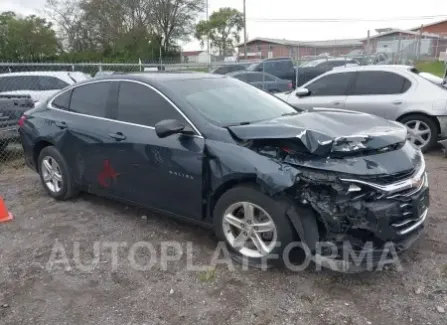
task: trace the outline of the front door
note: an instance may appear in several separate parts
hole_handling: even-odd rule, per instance
[[[346,93],[349,85],[356,73],[351,72],[349,73],[333,73],[321,76],[306,84],[301,88],[305,88],[309,91],[308,95],[300,97],[296,96],[296,91],[289,96],[288,102],[294,106],[300,108],[312,108],[316,107],[345,109]]]
[[[111,143],[106,149],[108,167],[115,174],[116,182],[114,189],[114,195],[129,201],[148,206],[190,218],[202,218],[202,172],[204,149],[204,140],[201,136],[176,134],[162,139],[156,135],[154,125],[161,120],[170,119],[182,120],[189,127],[188,123],[172,104],[165,99],[155,90],[149,86],[138,82],[124,81],[120,83],[117,101],[117,108],[110,131]]]

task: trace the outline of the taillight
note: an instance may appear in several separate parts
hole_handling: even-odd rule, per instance
[[[289,82],[288,85],[288,89],[292,89],[293,86],[291,82]]]
[[[27,115],[23,115],[19,118],[18,123],[19,127],[23,127],[24,124],[27,117],[25,116]]]

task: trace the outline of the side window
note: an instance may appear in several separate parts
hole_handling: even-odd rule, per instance
[[[354,89],[353,90],[353,95],[378,95],[397,94],[402,93],[407,90],[411,85],[410,81],[405,78],[401,76],[391,72],[379,71],[361,71],[363,72],[358,72]]]
[[[331,74],[324,76],[312,83],[307,86],[311,96],[341,96],[345,95],[350,81],[354,74],[355,73],[339,73]]]
[[[263,82],[263,74],[261,73],[249,73],[251,74],[247,74],[247,81],[250,82]]]
[[[71,98],[70,107],[70,111],[100,117],[106,117],[107,113],[107,104],[109,92],[112,82],[102,82],[100,83],[94,83],[81,86],[74,88]]]
[[[121,121],[144,125],[148,126],[152,126],[161,121],[167,119],[174,119],[182,121],[184,120],[181,114],[157,92],[150,88],[140,84],[131,82],[121,82],[120,85],[118,101],[118,112],[117,119]]]
[[[239,74],[238,74],[233,77],[235,78],[242,81],[247,81],[247,74],[243,73]]]
[[[70,106],[70,102],[72,91],[71,89],[70,91],[68,91],[64,92],[55,98],[52,103],[52,106],[59,109],[68,110]]]
[[[35,91],[40,90],[39,81],[37,76],[9,76],[1,79],[0,87],[0,91],[13,91],[28,90]]]
[[[40,89],[43,90],[56,90],[64,88],[69,85],[69,84],[64,81],[60,80],[59,78],[48,76],[40,76],[39,79],[40,85]]]

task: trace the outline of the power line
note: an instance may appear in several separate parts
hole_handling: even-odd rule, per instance
[[[249,17],[246,19],[252,21],[265,22],[303,22],[307,23],[320,22],[378,22],[383,21],[388,22],[393,21],[418,20],[439,19],[443,18],[447,19],[447,15],[432,15],[430,16],[415,16],[411,17],[377,18],[373,19],[365,18],[367,19],[351,18],[263,18]]]

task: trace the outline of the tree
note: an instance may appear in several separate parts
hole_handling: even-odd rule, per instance
[[[59,47],[56,35],[51,23],[44,19],[34,15],[28,16],[24,18],[20,18],[11,12],[5,12],[0,14],[0,60],[5,61],[44,61],[55,57],[59,50]]]
[[[198,23],[196,27],[195,37],[200,40],[203,47],[205,37],[209,37],[212,47],[217,48],[220,56],[232,55],[233,53],[236,42],[240,42],[240,33],[243,29],[244,23],[244,18],[242,13],[235,9],[231,8],[221,8],[217,11],[212,13],[208,21],[203,20]]]
[[[178,40],[186,40],[194,31],[194,21],[199,11],[203,10],[203,0],[47,0],[45,13],[55,21],[61,28],[60,36],[67,52],[100,52],[105,57],[109,58],[134,59],[158,56],[161,46],[163,55],[168,55],[172,52],[178,51],[176,44]]]
[[[203,11],[204,5],[204,0],[149,0],[150,5],[149,10],[150,15],[153,26],[153,30],[160,40],[162,46],[165,51],[169,51],[173,44],[177,41],[181,40],[185,41],[189,40],[189,36],[194,33],[194,26],[195,18],[199,12]]]

